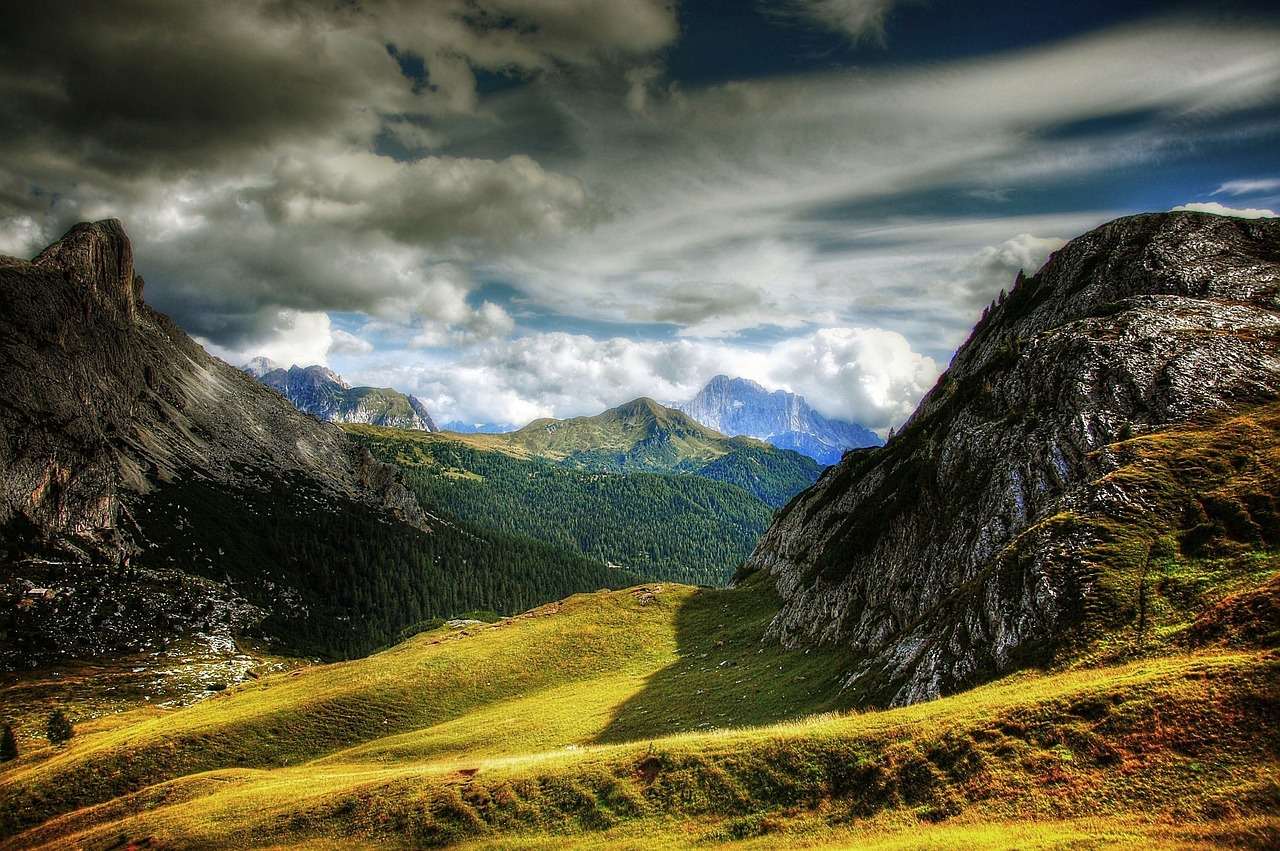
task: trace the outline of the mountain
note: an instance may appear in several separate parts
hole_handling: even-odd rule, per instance
[[[1243,220],[1190,212],[1145,215],[1117,220],[1067,244],[1032,278],[1019,277],[1011,293],[989,309],[911,419],[885,447],[854,451],[788,507],[763,538],[746,569],[766,572],[786,601],[768,633],[790,646],[836,643],[850,649],[843,686],[866,703],[900,705],[952,693],[1022,667],[1119,658],[1196,642],[1197,631],[1230,633],[1228,612],[1274,609],[1280,461],[1280,219]]]
[[[78,225],[33,260],[0,260],[0,477],[0,667],[16,667],[118,651],[156,650],[180,636],[200,635],[230,649],[239,634],[271,638],[279,649],[304,654],[357,655],[389,642],[415,621],[471,609],[518,610],[562,594],[631,582],[631,576],[540,543],[487,533],[427,516],[396,468],[376,461],[334,426],[297,412],[285,399],[249,376],[209,356],[171,321],[146,305],[129,242],[118,220]]]
[[[403,394],[391,388],[353,387],[328,368],[318,365],[303,368],[295,365],[286,370],[265,357],[257,357],[240,369],[281,393],[300,410],[330,422],[373,425],[433,432],[438,430],[423,402],[415,396]]]
[[[562,420],[539,419],[516,431],[502,434],[477,434],[468,437],[477,448],[499,450],[521,457],[541,458],[574,469],[614,473],[688,473],[737,486],[776,508],[785,505],[793,496],[817,480],[820,468],[812,459],[795,452],[780,449],[753,438],[729,438],[694,421],[686,414],[642,397],[594,416]]]
[[[406,483],[425,504],[488,529],[534,538],[621,567],[646,580],[724,586],[755,545],[771,521],[774,510],[762,500],[736,486],[698,476],[638,472],[625,475],[567,468],[543,459],[514,457],[501,451],[481,449],[460,435],[422,433],[365,426],[348,426],[347,433],[376,456],[403,469]]]
[[[447,431],[462,434],[493,433],[504,433],[516,430],[517,426],[511,423],[477,423],[454,420],[445,423],[440,427],[440,431]]]
[[[883,441],[873,432],[859,424],[827,419],[811,409],[803,397],[781,390],[770,392],[754,381],[717,375],[689,402],[675,406],[701,424],[727,435],[749,436],[764,440],[780,448],[800,452],[827,466],[837,463],[847,450],[881,445]]]

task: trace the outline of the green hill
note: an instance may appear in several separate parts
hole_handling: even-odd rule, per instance
[[[812,459],[793,451],[778,449],[763,441],[742,437],[730,438],[697,423],[685,414],[643,397],[594,416],[562,420],[540,419],[517,431],[503,434],[464,436],[469,445],[522,457],[541,458],[569,468],[608,473],[689,473],[740,487],[777,509],[817,480],[822,468]]]
[[[405,472],[405,482],[427,504],[482,527],[541,540],[621,567],[647,579],[711,585],[726,585],[735,568],[747,557],[773,516],[770,506],[738,487],[698,476],[639,473],[623,475],[566,468],[538,458],[518,458],[499,451],[477,449],[469,438],[349,425],[347,433],[381,460],[399,465]]]

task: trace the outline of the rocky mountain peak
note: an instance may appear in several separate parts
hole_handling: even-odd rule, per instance
[[[34,259],[33,264],[38,268],[60,272],[73,287],[90,293],[103,308],[121,313],[131,319],[136,316],[137,306],[142,297],[144,281],[135,271],[132,246],[118,219],[106,219],[101,221],[76,225],[57,242],[49,246]]]
[[[1048,524],[1071,505],[1110,506],[1117,514],[1139,510],[1141,494],[1118,493],[1106,478],[1120,463],[1109,447],[1118,440],[1280,395],[1280,220],[1246,220],[1195,213],[1169,213],[1122,218],[1068,243],[1034,277],[1020,277],[1009,294],[989,309],[907,424],[886,446],[852,453],[794,501],[764,537],[747,566],[770,572],[786,602],[769,630],[786,644],[839,642],[853,653],[844,683],[875,703],[906,704],[955,691],[1053,654],[1087,620],[1098,566],[1068,555],[1088,548],[1078,532]]]
[[[859,424],[827,419],[812,409],[803,397],[780,389],[771,392],[757,382],[745,378],[716,375],[690,402],[675,406],[703,425],[728,435],[748,436],[767,441],[780,448],[798,451],[825,465],[836,463],[846,450],[880,444],[879,437]]]

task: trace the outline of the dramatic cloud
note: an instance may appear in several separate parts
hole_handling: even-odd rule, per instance
[[[1193,203],[1174,207],[1173,211],[1186,211],[1201,212],[1249,219],[1277,217],[1277,213],[1268,209],[1258,209],[1254,208],[1236,209],[1225,206],[1217,202],[1208,202],[1206,203]]]

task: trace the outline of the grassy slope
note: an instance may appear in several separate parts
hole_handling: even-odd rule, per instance
[[[1149,509],[1132,517],[1079,511],[1046,521],[1086,527],[1094,546],[1081,554],[1096,570],[1090,627],[1052,673],[1024,673],[957,696],[891,712],[851,712],[830,674],[842,668],[836,650],[787,652],[758,640],[778,601],[765,585],[725,592],[672,586],[577,596],[498,625],[428,633],[369,659],[263,679],[178,712],[145,711],[84,724],[68,746],[34,751],[0,773],[0,811],[11,848],[150,840],[152,847],[423,845],[476,842],[488,847],[702,846],[737,841],[748,847],[1113,847],[1276,847],[1280,842],[1280,655],[1275,649],[1280,615],[1280,564],[1271,535],[1280,408],[1271,406],[1172,432],[1141,436],[1112,447],[1125,463],[1110,481],[1125,490],[1141,488]]]
[[[1051,675],[1025,674],[952,698],[892,712],[844,713],[827,672],[839,661],[819,651],[794,655],[756,640],[776,601],[764,588],[731,592],[670,586],[579,596],[497,625],[425,634],[368,659],[267,678],[177,712],[148,710],[81,725],[71,744],[29,753],[0,775],[0,811],[32,829],[2,847],[109,846],[121,836],[161,847],[431,843],[499,838],[513,848],[609,841],[679,845],[746,839],[839,845],[872,832],[887,846],[922,823],[948,822],[931,833],[943,847],[996,838],[991,824],[1030,818],[1032,835],[1128,836],[1139,844],[1173,839],[1279,837],[1280,662],[1274,652],[1206,652]],[[829,713],[772,726],[755,727],[826,708]],[[94,800],[104,804],[55,817]]]

